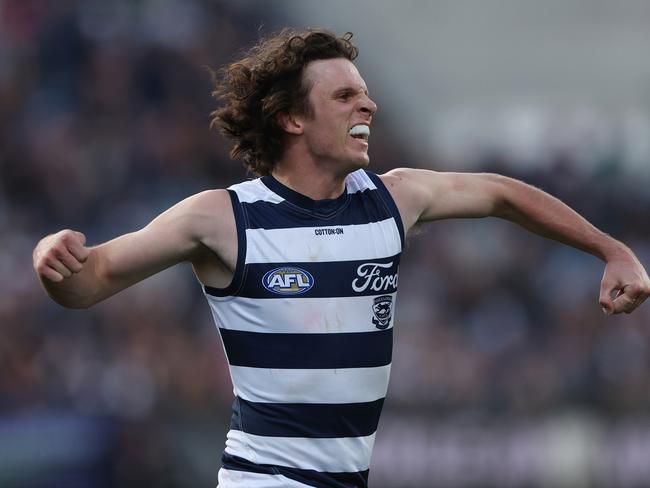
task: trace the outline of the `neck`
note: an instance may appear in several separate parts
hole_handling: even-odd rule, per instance
[[[344,172],[339,173],[321,167],[315,164],[308,157],[301,161],[294,159],[283,158],[282,160],[278,161],[271,173],[274,178],[284,185],[297,192],[314,200],[333,199],[339,197],[345,190],[345,178],[348,173]]]
[[[334,199],[340,196],[345,190],[345,175],[341,177],[326,173],[317,173],[307,176],[284,170],[276,167],[271,173],[274,178],[287,187],[314,200]]]

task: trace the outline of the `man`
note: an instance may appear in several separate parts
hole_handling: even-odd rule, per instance
[[[188,260],[202,284],[225,346],[234,386],[233,416],[219,477],[221,487],[367,486],[369,461],[390,371],[393,317],[399,261],[405,235],[415,224],[447,218],[496,216],[513,221],[534,232],[594,254],[606,262],[599,301],[606,314],[630,313],[650,295],[650,279],[631,249],[601,232],[557,199],[519,181],[492,174],[441,173],[423,170],[397,169],[380,176],[368,172],[368,136],[377,108],[353,62],[357,54],[348,34],[339,38],[328,31],[285,32],[259,43],[243,59],[227,67],[214,92],[225,104],[214,113],[214,123],[236,142],[232,154],[262,177],[222,190],[211,190],[192,196],[167,210],[143,229],[94,247],[87,247],[82,233],[68,229],[42,239],[34,250],[34,267],[48,295],[64,306],[78,308],[90,306],[147,277],[177,263]]]

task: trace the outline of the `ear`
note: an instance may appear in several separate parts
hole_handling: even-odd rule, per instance
[[[276,116],[276,120],[282,129],[286,132],[293,135],[301,135],[304,129],[303,124],[302,118],[293,113],[287,112],[279,112]]]

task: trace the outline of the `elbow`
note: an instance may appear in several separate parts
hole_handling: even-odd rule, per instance
[[[529,219],[531,215],[537,212],[550,203],[542,197],[543,192],[536,188],[524,182],[508,177],[500,177],[497,184],[498,188],[495,192],[494,216],[496,216],[517,223],[521,223],[525,220]]]
[[[501,198],[496,198],[493,203],[492,216],[507,220],[514,220],[517,214],[517,208],[508,198],[503,197]]]
[[[490,196],[491,210],[490,215],[496,217],[510,220],[515,216],[516,212],[515,200],[512,193],[516,192],[517,180],[502,175],[494,174],[487,174],[490,188]]]

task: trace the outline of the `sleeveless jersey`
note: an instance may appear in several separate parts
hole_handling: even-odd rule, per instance
[[[286,187],[269,175],[229,187],[238,234],[238,257],[233,279],[226,289],[203,287],[227,355],[235,396],[232,419],[219,474],[219,488],[328,487],[367,487],[369,464],[379,418],[387,388],[391,363],[393,320],[397,286],[397,276],[404,235],[396,204],[377,175],[359,169],[346,177],[346,191],[337,199],[315,201]]]

